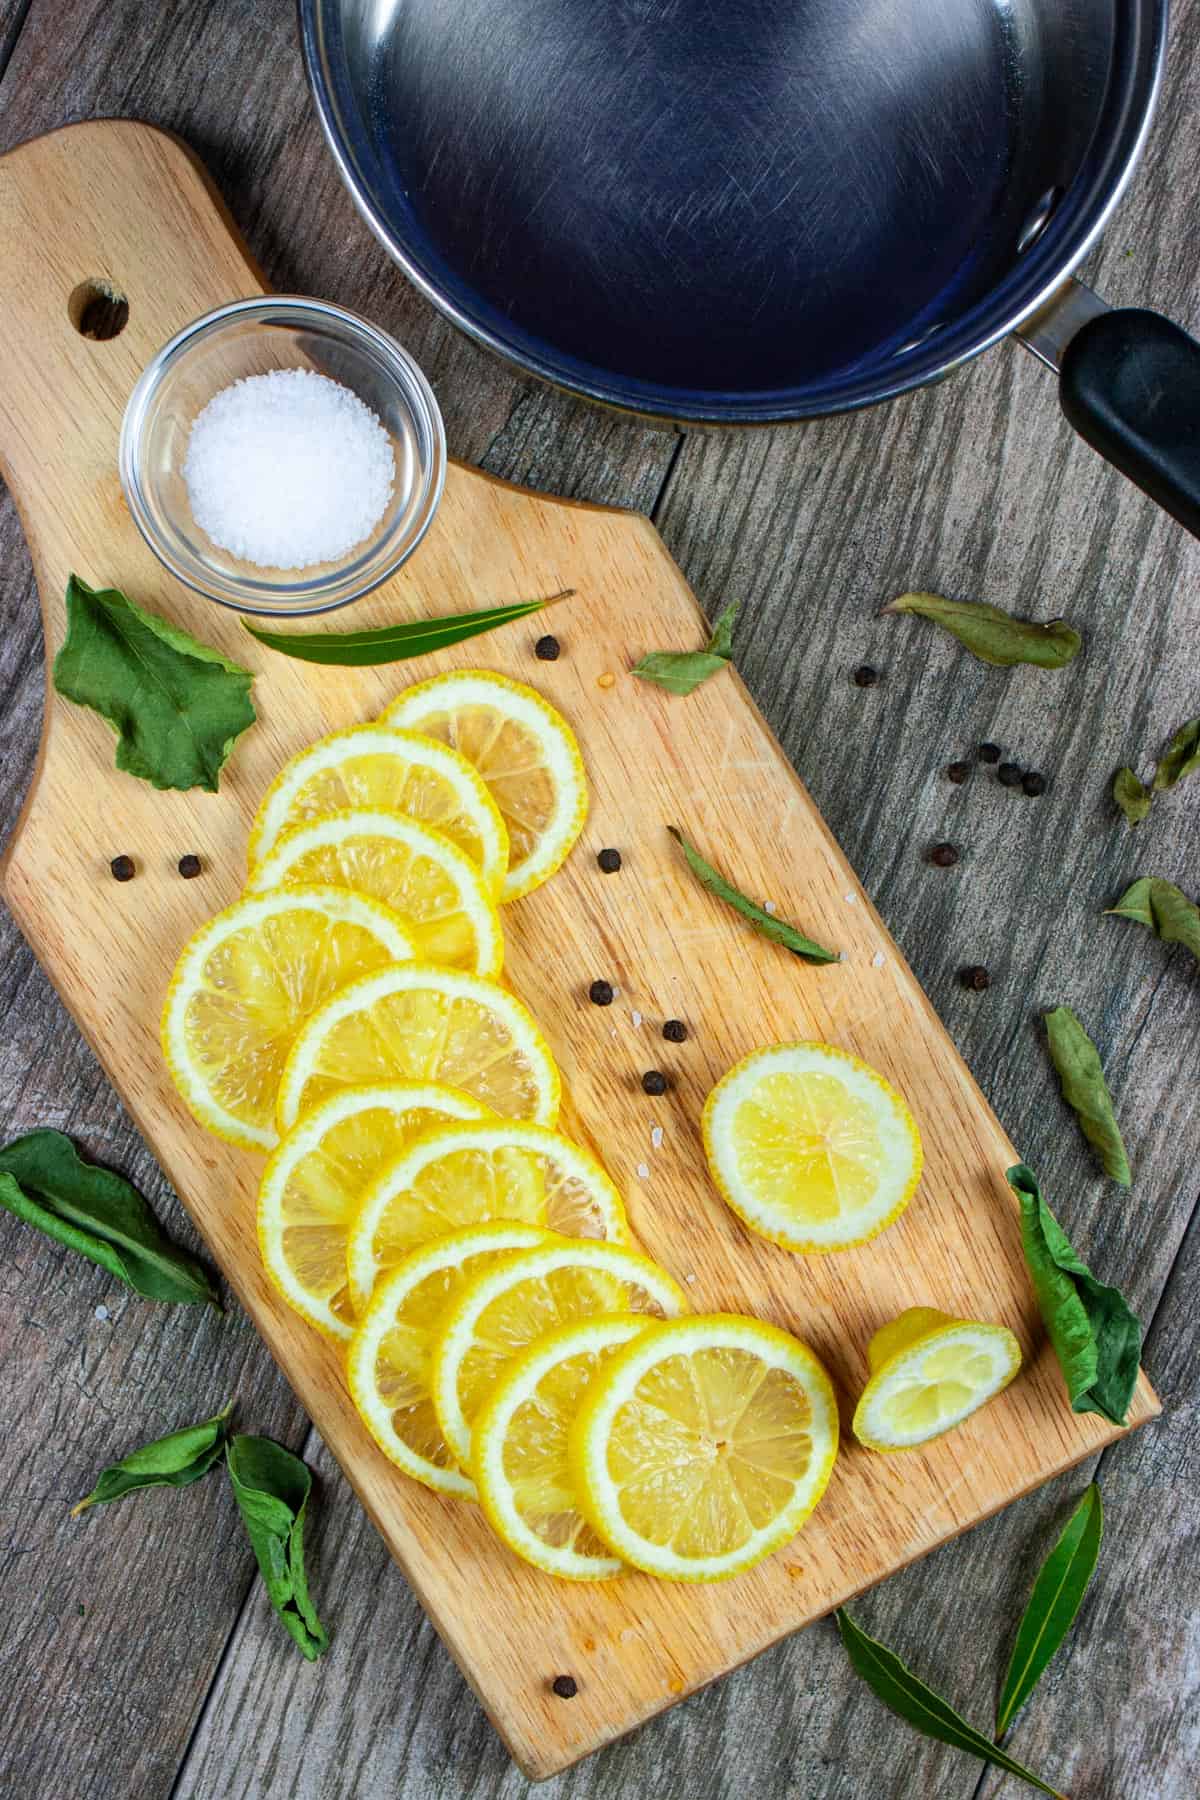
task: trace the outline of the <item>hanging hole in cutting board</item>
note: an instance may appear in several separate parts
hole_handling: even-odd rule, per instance
[[[122,332],[129,319],[129,303],[126,296],[108,281],[93,277],[77,285],[68,299],[68,313],[72,326],[84,337],[97,341],[110,341]]]

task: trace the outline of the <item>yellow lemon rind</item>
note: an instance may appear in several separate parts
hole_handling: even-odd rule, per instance
[[[949,1324],[935,1328],[884,1362],[869,1379],[856,1405],[852,1423],[853,1434],[864,1447],[879,1453],[896,1454],[923,1448],[956,1428],[979,1411],[1007,1387],[1020,1371],[1022,1360],[1019,1344],[1013,1333],[1003,1326],[971,1321],[955,1320]],[[978,1346],[982,1341],[1006,1352],[1005,1359],[997,1364],[1000,1377],[966,1408],[927,1434],[904,1442],[888,1441],[870,1428],[868,1416],[888,1387],[910,1365],[916,1364],[934,1347],[945,1347],[955,1341]]]

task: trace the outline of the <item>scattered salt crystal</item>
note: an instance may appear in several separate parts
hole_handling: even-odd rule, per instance
[[[618,1633],[620,1641],[630,1641],[638,1635],[636,1627],[627,1626]]]
[[[776,904],[772,901],[769,900],[764,903],[764,910],[769,914],[775,915],[776,909]]]
[[[651,1141],[652,1147],[656,1150],[660,1148],[663,1142],[664,1133],[662,1127],[656,1125],[651,1132]]]
[[[697,1278],[695,1273],[687,1273],[685,1276],[685,1280],[688,1285],[695,1285]]]
[[[640,1027],[643,1021],[643,1016],[637,1009],[633,1009],[631,1013],[631,1022],[635,1028]]]
[[[847,892],[844,896],[845,903],[852,905],[856,904],[857,898],[856,894],[853,892]]]
[[[636,1172],[639,1177],[644,1180],[649,1178],[650,1174],[649,1166],[643,1162],[637,1165]]]
[[[877,951],[872,958],[873,966],[878,967],[884,966],[886,959],[883,952]]]
[[[103,1305],[98,1305],[95,1309],[95,1318],[102,1322],[107,1321],[109,1314],[107,1307]]]
[[[233,382],[218,392],[195,417],[182,470],[194,520],[215,544],[251,565],[292,570],[339,560],[370,535],[385,511],[395,482],[395,461],[390,437],[375,414],[351,389],[311,370],[279,369]]]

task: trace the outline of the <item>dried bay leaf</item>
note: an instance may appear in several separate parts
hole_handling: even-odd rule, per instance
[[[307,1660],[316,1660],[328,1646],[329,1638],[316,1613],[309,1594],[304,1563],[304,1520],[313,1477],[303,1460],[266,1437],[239,1435],[229,1441],[225,1455],[229,1477],[268,1595],[283,1624]]]
[[[1200,909],[1174,884],[1162,879],[1142,877],[1132,883],[1107,915],[1131,920],[1148,927],[1165,943],[1182,943],[1200,962]]]
[[[1114,776],[1112,786],[1113,799],[1131,826],[1135,826],[1142,822],[1150,811],[1152,803],[1152,794],[1129,767],[1121,767]]]
[[[914,614],[945,628],[976,657],[992,666],[1005,667],[1027,664],[1051,670],[1063,667],[1076,656],[1083,642],[1079,633],[1062,618],[1042,623],[1020,618],[988,603],[949,599],[932,593],[912,592],[902,595],[881,610],[886,614]]]
[[[679,696],[689,695],[705,681],[725,667],[731,659],[733,626],[740,608],[740,602],[734,601],[726,606],[715,621],[708,643],[703,650],[690,652],[650,652],[634,665],[631,673]]]
[[[232,1401],[222,1411],[207,1421],[175,1431],[138,1448],[102,1471],[91,1492],[72,1509],[73,1518],[97,1504],[107,1504],[137,1490],[153,1486],[185,1487],[202,1478],[223,1455]]]
[[[1063,1098],[1076,1114],[1083,1135],[1092,1146],[1106,1174],[1125,1188],[1131,1186],[1130,1168],[1098,1052],[1075,1013],[1069,1006],[1059,1006],[1044,1015],[1050,1054],[1061,1084]]]
[[[735,910],[763,936],[782,945],[796,955],[813,963],[828,963],[840,960],[839,954],[826,949],[801,933],[796,928],[750,900],[736,888],[688,842],[677,828],[672,826],[668,830],[679,846],[690,868],[704,887]]]

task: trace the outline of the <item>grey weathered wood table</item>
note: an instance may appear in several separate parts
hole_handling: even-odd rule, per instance
[[[1181,1800],[1196,1793],[1200,1751],[1200,1639],[1197,1568],[1200,1364],[1193,1287],[1200,1275],[1196,1145],[1200,994],[1195,963],[1099,913],[1136,873],[1160,873],[1196,893],[1198,790],[1173,793],[1133,837],[1107,799],[1112,769],[1150,754],[1200,703],[1200,548],[1070,437],[1046,377],[1012,345],[888,410],[791,431],[684,437],[617,421],[526,383],[455,335],[401,280],[355,215],[321,142],[301,73],[290,0],[0,0],[0,149],[72,119],[133,114],[178,130],[202,153],[275,286],[325,295],[368,312],[409,344],[437,386],[454,454],[529,485],[650,511],[707,606],[740,597],[739,661],[748,681],[990,1097],[1098,1273],[1121,1284],[1147,1323],[1146,1363],[1164,1401],[1163,1419],[1098,1459],[1109,1525],[1099,1572],[1072,1637],[1013,1736],[1013,1750],[1080,1800]],[[0,1791],[34,1800],[516,1796],[525,1787],[247,1322],[147,1305],[0,1214],[0,1330],[6,1391],[0,1518],[6,1621],[0,1653]],[[849,1672],[831,1625],[813,1628],[544,1790],[569,1795],[847,1800],[996,1794],[997,1777],[893,1721]],[[317,1588],[338,1642],[321,1665],[304,1664],[268,1612],[224,1484],[149,1496],[76,1524],[66,1510],[110,1457],[237,1394],[241,1420],[304,1451],[320,1474],[313,1551]],[[860,1601],[858,1616],[985,1725],[1031,1573],[1090,1473],[1079,1469]],[[6,915],[0,918],[0,1130],[58,1125],[141,1182],[183,1239],[191,1229]],[[1111,300],[1158,306],[1200,330],[1194,191],[1200,160],[1200,0],[1178,0],[1166,89],[1147,157],[1093,267]],[[1086,653],[1063,675],[986,670],[917,622],[877,619],[879,602],[914,585],[985,597],[1021,612],[1066,614],[1086,631]],[[16,817],[36,753],[43,678],[37,604],[17,518],[0,496],[2,813]],[[1041,1009],[1071,1002],[1099,1042],[1136,1170],[1129,1196],[1099,1179],[1058,1096],[1039,1034]],[[953,787],[943,768],[985,738],[1051,777],[1047,795],[1026,799],[981,776]],[[954,871],[931,868],[923,851],[943,837],[963,850]],[[965,992],[955,971],[980,961],[993,972],[990,991]],[[873,689],[849,680],[863,660],[882,671]]]

